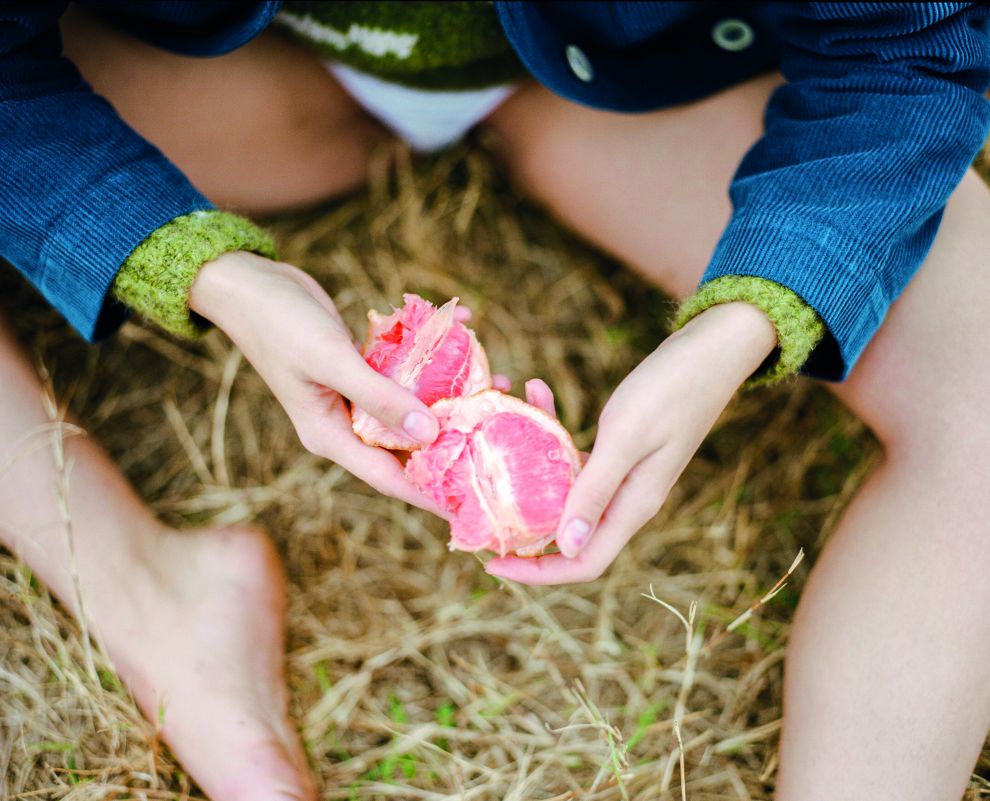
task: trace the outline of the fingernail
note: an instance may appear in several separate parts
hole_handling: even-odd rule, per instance
[[[412,411],[405,416],[403,423],[403,429],[408,435],[414,439],[429,444],[437,437],[437,428],[436,424],[430,416],[418,411]]]
[[[575,518],[569,521],[561,535],[558,539],[558,546],[563,554],[567,557],[574,557],[586,543],[590,533],[590,524],[584,520],[579,518]]]

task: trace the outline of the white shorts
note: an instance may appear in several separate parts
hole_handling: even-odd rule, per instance
[[[516,84],[506,84],[480,89],[459,91],[415,89],[389,82],[339,63],[327,60],[326,67],[345,89],[360,105],[418,152],[430,152],[442,149],[456,142],[504,101],[516,89]]]

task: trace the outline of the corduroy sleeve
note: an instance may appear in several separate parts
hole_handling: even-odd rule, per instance
[[[990,8],[985,3],[781,3],[782,69],[788,82],[775,91],[766,110],[765,133],[744,158],[729,188],[734,210],[701,284],[729,275],[757,276],[788,288],[817,312],[827,331],[803,368],[806,373],[829,380],[844,379],[883,320],[887,310],[918,269],[933,242],[948,197],[960,181],[990,131],[990,103],[983,95],[990,80]]]
[[[123,122],[109,103],[92,92],[71,63],[62,56],[57,22],[67,3],[42,0],[0,3],[0,254],[18,268],[87,340],[98,339],[111,333],[127,314],[124,307],[106,296],[120,265],[149,234],[176,217],[214,207],[165,156]]]

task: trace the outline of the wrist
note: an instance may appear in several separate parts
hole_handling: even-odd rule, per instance
[[[724,347],[730,348],[734,353],[762,362],[777,346],[777,335],[775,327],[766,313],[756,306],[743,301],[715,305],[702,312],[685,325],[683,330]]]
[[[777,347],[776,329],[766,314],[760,308],[745,302],[732,302],[712,306],[691,319],[683,328],[676,332],[674,336],[682,335],[691,343],[698,364],[703,364],[706,371],[713,375],[718,375],[735,388],[740,385],[762,366]]]
[[[189,296],[189,309],[223,329],[227,328],[224,321],[230,318],[238,306],[237,299],[250,291],[251,277],[259,272],[270,269],[276,262],[248,251],[233,251],[224,254],[202,266],[191,288]]]
[[[776,334],[776,347],[749,377],[746,387],[773,383],[798,372],[826,334],[826,328],[817,311],[792,290],[783,285],[762,277],[746,275],[724,275],[706,282],[681,305],[674,322],[675,328],[683,327],[703,313],[710,315],[716,306],[732,304],[752,306],[764,313],[772,325]]]
[[[207,328],[205,319],[190,308],[190,293],[202,267],[227,252],[242,251],[275,256],[275,246],[270,236],[245,218],[215,209],[205,209],[191,212],[174,218],[153,231],[131,252],[120,266],[111,289],[114,298],[136,312],[142,317],[181,339],[196,339]]]

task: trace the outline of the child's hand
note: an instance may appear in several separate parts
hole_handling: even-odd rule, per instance
[[[354,435],[345,397],[384,423],[425,443],[433,442],[439,430],[436,418],[423,403],[392,380],[377,373],[364,362],[348,330],[328,295],[311,276],[292,266],[248,253],[228,253],[203,267],[190,293],[190,308],[225,331],[266,382],[288,414],[304,446],[313,453],[332,460],[383,493],[439,514],[439,510],[406,480],[401,463],[387,451],[364,444]]]
[[[505,556],[491,559],[485,568],[490,574],[530,584],[550,584],[592,581],[600,576],[627,542],[659,510],[667,494],[735,391],[761,364],[775,346],[776,336],[771,322],[760,310],[742,302],[712,307],[671,336],[621,383],[601,413],[594,449],[569,494],[556,540],[561,553],[532,558]]]

